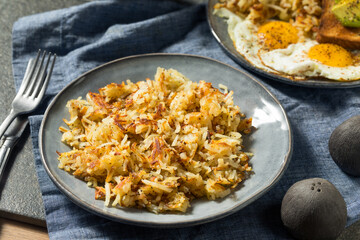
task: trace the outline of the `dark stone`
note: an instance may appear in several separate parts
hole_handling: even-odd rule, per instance
[[[347,211],[345,202],[342,196],[332,183],[324,179],[318,178],[313,178],[300,181],[291,186],[283,198],[281,209],[281,218],[285,226],[295,238],[303,240],[308,239],[316,240],[335,239],[339,236],[344,229],[347,221]]]
[[[355,116],[345,121],[336,128],[331,135],[329,141],[329,151],[331,156],[335,162],[344,172],[353,176],[360,176],[360,116]]]

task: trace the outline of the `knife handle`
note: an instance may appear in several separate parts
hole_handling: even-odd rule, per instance
[[[5,167],[9,157],[12,149],[16,141],[16,139],[9,137],[10,138],[6,138],[3,144],[0,149],[0,180],[2,179],[4,172]]]

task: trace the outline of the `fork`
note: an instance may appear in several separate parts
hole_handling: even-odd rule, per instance
[[[48,53],[48,55],[45,50],[41,55],[41,50],[39,50],[36,58],[35,62],[29,61],[30,68],[29,74],[25,74],[24,78],[22,82],[19,90],[14,99],[12,103],[12,108],[9,114],[0,126],[0,140],[6,130],[13,120],[19,115],[28,113],[33,111],[40,103],[44,95],[50,79],[53,69],[56,58],[56,54]],[[51,58],[52,60],[51,65],[49,70],[47,74],[47,69],[49,65]],[[46,56],[47,55],[47,59],[45,65],[43,67]]]

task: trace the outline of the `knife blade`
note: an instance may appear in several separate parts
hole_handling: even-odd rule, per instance
[[[28,121],[27,116],[18,116],[11,124],[6,131],[4,135],[2,144],[0,148],[0,181],[3,176],[4,171],[6,164],[7,163],[11,152],[14,147],[18,141],[25,129],[28,123]]]

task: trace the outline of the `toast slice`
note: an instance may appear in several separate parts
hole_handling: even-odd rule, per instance
[[[318,33],[316,40],[320,43],[333,43],[349,49],[360,49],[360,28],[356,28],[344,27],[331,11],[331,9],[334,3],[334,0],[323,0],[322,3],[323,10],[320,22]]]

